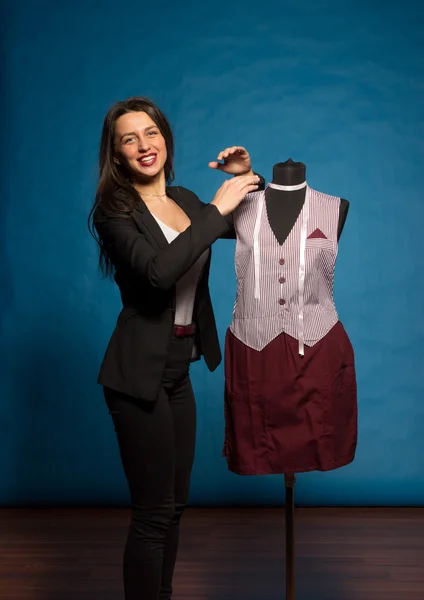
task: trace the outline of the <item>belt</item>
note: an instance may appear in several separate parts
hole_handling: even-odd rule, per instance
[[[177,337],[186,337],[195,335],[196,327],[195,323],[191,323],[193,324],[185,325],[174,325],[174,335]]]

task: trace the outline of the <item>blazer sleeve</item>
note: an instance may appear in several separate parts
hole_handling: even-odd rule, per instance
[[[220,237],[222,239],[234,239],[236,238],[236,234],[233,222],[233,217],[231,213],[230,214],[225,217],[224,217],[227,223],[228,227],[228,231],[224,232]]]
[[[210,246],[215,241],[230,230],[226,220],[214,205],[206,205],[191,221],[191,225],[174,240],[163,248],[154,248],[149,242],[145,235],[139,231],[131,218],[107,217],[99,207],[94,216],[94,224],[98,234],[102,241],[105,249],[116,268],[130,269],[133,274],[152,286],[164,290],[172,288],[182,276]]]

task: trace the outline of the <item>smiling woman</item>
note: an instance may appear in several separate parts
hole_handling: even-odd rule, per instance
[[[137,165],[143,167],[150,167],[156,164],[156,171],[150,170],[147,172],[151,177],[160,172],[165,163],[166,157],[166,146],[164,138],[160,134],[160,130],[153,122],[151,118],[145,113],[129,113],[122,116],[117,120],[115,136],[117,139],[117,145],[120,148],[121,160],[117,157],[113,158],[117,164],[121,164],[125,160],[128,166],[132,165],[133,169],[137,169]],[[121,133],[123,129],[134,128],[134,131]],[[148,154],[142,153],[148,151],[150,145],[152,149]],[[138,156],[140,148],[142,155]],[[143,169],[139,172],[143,173]]]
[[[115,152],[114,160],[118,165],[125,166],[127,173],[137,176],[154,179],[159,177],[166,164],[168,158],[166,141],[159,128],[149,115],[144,112],[132,112],[120,116],[116,121],[114,138]]]
[[[238,176],[224,182],[210,204],[205,204],[192,192],[185,188],[172,186],[174,145],[171,128],[164,114],[147,98],[131,98],[113,106],[105,117],[100,147],[100,174],[96,197],[89,219],[90,229],[99,245],[99,265],[103,273],[114,278],[120,289],[123,307],[105,354],[98,379],[104,390],[105,399],[115,427],[123,466],[131,493],[132,516],[124,557],[125,600],[170,600],[172,591],[172,579],[177,552],[179,523],[188,499],[196,433],[196,407],[189,372],[190,363],[203,356],[210,370],[214,370],[222,360],[208,285],[212,243],[220,237],[234,238],[231,214],[248,192],[258,190],[260,177],[253,173],[248,152],[243,147],[235,146],[224,150],[208,166]]]
[[[135,186],[142,178],[141,159],[147,157],[152,139],[156,137],[156,144],[161,146],[162,161],[155,172],[144,171],[144,183],[154,183],[154,177],[165,180],[168,185],[174,180],[173,162],[174,154],[174,142],[171,128],[165,115],[148,98],[134,97],[122,102],[116,103],[108,112],[104,120],[99,157],[100,174],[94,206],[90,214],[90,228],[101,247],[100,257],[101,269],[105,274],[110,275],[115,271],[107,253],[103,251],[101,241],[96,235],[92,226],[94,213],[97,207],[101,205],[104,210],[113,214],[129,215],[140,200],[140,196]]]

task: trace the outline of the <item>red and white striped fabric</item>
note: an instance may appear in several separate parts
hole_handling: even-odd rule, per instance
[[[254,349],[260,351],[283,331],[299,341],[299,354],[304,355],[304,345],[312,346],[322,339],[337,322],[338,317],[333,298],[334,271],[338,248],[337,237],[340,199],[316,191],[306,186],[305,203],[299,216],[286,241],[280,246],[268,222],[264,191],[248,194],[233,214],[236,236],[235,264],[238,287],[230,330],[241,342]]]

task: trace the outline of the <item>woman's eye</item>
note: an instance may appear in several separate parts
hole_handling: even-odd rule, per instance
[[[153,136],[158,134],[158,131],[152,130],[154,131],[150,131],[149,133],[149,136]]]

